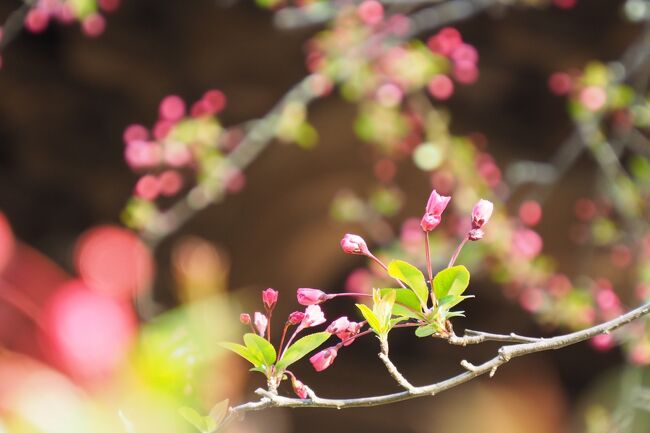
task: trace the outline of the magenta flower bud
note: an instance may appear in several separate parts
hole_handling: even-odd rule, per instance
[[[342,316],[331,323],[328,327],[326,331],[332,334],[338,334],[342,332],[347,330],[347,329],[350,324],[346,316]]]
[[[483,230],[476,228],[475,229],[471,229],[468,234],[468,239],[471,241],[477,241],[482,239],[484,235],[484,234]]]
[[[241,315],[240,313],[239,319],[242,324],[247,325],[251,323],[251,319],[250,315],[246,313],[242,313]]]
[[[288,319],[288,323],[292,325],[296,325],[300,324],[303,320],[305,316],[306,315],[302,312],[298,311],[295,311],[290,314]]]
[[[305,385],[299,380],[293,376],[292,376],[291,381],[292,383],[292,387],[294,392],[299,398],[304,399],[308,398],[308,394]]]
[[[434,189],[431,193],[425,208],[425,213],[420,224],[424,232],[430,232],[441,223],[441,216],[451,199],[451,197],[441,195]]]
[[[267,329],[268,324],[268,320],[266,316],[263,314],[259,312],[255,312],[254,315],[254,325],[258,332],[260,336],[264,336],[265,333]]]
[[[310,361],[317,372],[322,371],[330,366],[334,361],[337,355],[337,351],[336,347],[330,347],[319,352],[311,357]]]
[[[320,307],[316,305],[311,305],[306,308],[304,317],[302,321],[300,327],[307,328],[319,325],[325,322],[326,319]]]
[[[356,340],[353,337],[359,333],[362,327],[361,323],[353,322],[349,322],[347,329],[343,330],[335,335],[342,341],[344,346],[348,346]]]
[[[365,241],[363,238],[357,235],[351,234],[347,233],[349,234],[345,234],[340,243],[341,247],[345,253],[351,254],[364,255],[369,255],[369,250]]]
[[[309,288],[299,288],[297,291],[297,297],[298,303],[305,306],[318,304],[324,302],[327,298],[327,294],[321,290]]]
[[[492,214],[493,210],[493,203],[487,200],[481,199],[475,205],[472,211],[472,229],[478,229],[482,228],[484,224],[488,222]]]
[[[271,288],[268,288],[262,292],[262,299],[264,304],[268,310],[269,310],[273,309],[278,299],[278,291],[275,290]]]

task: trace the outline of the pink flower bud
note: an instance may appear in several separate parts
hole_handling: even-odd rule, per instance
[[[356,338],[352,338],[359,333],[362,327],[361,323],[353,322],[349,322],[347,329],[343,331],[336,334],[338,338],[342,341],[344,346],[348,346],[353,343]]]
[[[425,232],[429,232],[439,225],[441,221],[441,215],[446,208],[452,197],[443,196],[437,193],[438,192],[434,189],[430,195],[425,209],[425,213],[420,223],[421,227]]]
[[[292,386],[293,390],[296,395],[302,399],[304,399],[308,398],[308,394],[305,385],[299,380],[293,376],[291,378]]]
[[[351,234],[347,233],[349,234],[345,234],[340,243],[341,246],[344,252],[350,254],[365,255],[369,254],[369,250],[365,241],[363,238],[357,235]]]
[[[337,355],[337,351],[336,347],[331,347],[321,351],[314,355],[310,358],[310,362],[311,362],[316,371],[320,372],[329,367],[334,361]]]
[[[242,313],[241,315],[240,313],[239,319],[242,324],[247,325],[251,323],[251,319],[250,315],[246,313]]]
[[[331,323],[328,327],[326,331],[332,334],[337,334],[347,330],[348,327],[350,323],[347,318],[346,316],[342,316]]]
[[[297,325],[302,322],[305,316],[306,315],[302,312],[298,311],[294,311],[289,315],[288,322],[292,325]]]
[[[259,312],[255,312],[254,315],[254,325],[258,332],[260,336],[264,336],[265,333],[267,329],[268,324],[268,320],[266,316],[263,314]]]
[[[306,308],[304,317],[301,323],[300,327],[306,328],[316,326],[325,323],[326,319],[322,311],[319,306],[315,305],[311,305]]]
[[[318,304],[324,302],[327,298],[327,294],[321,290],[308,288],[299,288],[297,291],[297,297],[298,303],[305,306]]]
[[[481,199],[475,205],[472,211],[472,228],[477,229],[483,228],[481,227],[488,222],[492,214],[493,210],[493,203],[487,200]]]
[[[262,296],[263,302],[266,308],[270,310],[274,308],[275,304],[277,303],[278,295],[278,291],[275,290],[271,288],[268,288],[262,292]]]

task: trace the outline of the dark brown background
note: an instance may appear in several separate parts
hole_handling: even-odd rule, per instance
[[[127,1],[117,13],[108,17],[107,32],[96,40],[83,37],[78,29],[53,26],[43,35],[22,34],[3,54],[5,67],[0,72],[0,207],[9,218],[18,236],[70,270],[73,242],[83,230],[98,223],[115,222],[136,178],[122,162],[122,130],[131,122],[153,123],[160,99],[171,92],[193,101],[209,88],[222,88],[230,101],[222,120],[228,125],[260,116],[303,74],[303,43],[317,28],[284,33],[273,28],[270,14],[244,2],[225,8],[212,1]],[[336,191],[345,187],[364,193],[372,184],[371,165],[351,131],[355,108],[333,96],[314,105],[309,115],[321,134],[320,146],[310,152],[275,143],[250,169],[245,192],[199,214],[182,232],[200,235],[227,250],[232,262],[231,287],[278,288],[282,296],[291,297],[296,287],[307,286],[338,290],[347,272],[361,262],[338,251],[340,233],[354,229],[329,221],[328,206]],[[640,30],[621,18],[619,1],[581,1],[575,10],[512,8],[497,14],[481,14],[459,26],[465,38],[480,50],[481,77],[476,85],[459,89],[449,105],[454,116],[453,129],[459,133],[484,131],[501,166],[519,159],[547,160],[572,130],[562,100],[548,93],[545,80],[552,71],[583,66],[589,59],[616,60]],[[270,420],[288,415],[294,432],[406,432],[489,431],[490,422],[501,432],[558,432],[570,425],[573,412],[590,383],[606,369],[620,362],[619,353],[596,354],[585,344],[556,353],[542,354],[509,364],[493,380],[486,379],[442,397],[380,408],[351,410],[338,413],[314,410],[272,414]],[[317,377],[306,365],[298,372],[323,395],[360,395],[396,388],[372,356],[375,342],[369,340],[352,346],[328,372]],[[478,361],[492,353],[493,347],[474,349],[450,348],[441,343],[415,345],[412,337],[402,334],[393,341],[392,354],[415,384],[457,373],[460,358]],[[541,229],[547,250],[558,255],[564,268],[580,265],[565,241],[573,199],[590,190],[594,167],[585,157],[553,194]],[[482,300],[471,305],[464,325],[494,330],[538,334],[544,332],[488,283],[478,288]],[[418,214],[429,185],[425,176],[416,170],[402,171],[398,180],[408,193],[403,217]],[[173,304],[167,267],[170,240],[158,252],[161,269],[156,297],[163,303]],[[19,2],[0,0],[0,17],[6,16]],[[452,416],[459,416],[461,429],[445,427]],[[345,312],[348,304],[335,304],[330,314]]]

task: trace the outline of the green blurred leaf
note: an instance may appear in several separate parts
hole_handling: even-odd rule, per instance
[[[328,340],[331,334],[327,332],[319,332],[301,338],[289,347],[279,361],[276,366],[278,370],[284,370],[290,365],[296,362]]]
[[[225,399],[214,405],[212,409],[210,410],[209,415],[213,420],[216,424],[216,426],[219,426],[225,418],[228,413],[229,405],[229,400]]]
[[[433,287],[437,299],[441,299],[449,295],[460,295],[465,291],[469,284],[470,276],[469,272],[463,265],[444,269],[436,274],[433,281]]]
[[[264,362],[262,358],[244,346],[236,343],[226,342],[220,342],[219,345],[239,355],[248,361],[256,367],[260,368]]]
[[[264,365],[269,366],[275,363],[277,355],[274,347],[266,339],[256,334],[248,333],[244,335],[244,341],[248,349],[263,361]]]
[[[448,295],[438,300],[439,302],[439,308],[447,310],[447,311],[457,305],[464,300],[469,298],[473,298],[473,295],[466,296],[452,295]]]
[[[216,429],[218,425],[210,416],[203,416],[191,407],[184,406],[178,409],[180,415],[202,433],[210,433]]]
[[[404,261],[398,260],[393,260],[388,267],[388,274],[392,277],[400,280],[408,285],[416,294],[422,306],[426,306],[429,292],[424,276],[421,271],[414,266]]]

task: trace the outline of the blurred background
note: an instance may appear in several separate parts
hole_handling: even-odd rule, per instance
[[[0,290],[19,292],[0,305],[0,431],[18,432],[83,431],[169,432],[193,430],[175,411],[182,404],[168,397],[175,391],[186,393],[196,409],[205,412],[221,398],[237,403],[253,399],[252,390],[265,384],[261,375],[247,374],[244,362],[217,351],[216,340],[240,341],[239,312],[260,309],[260,290],[271,286],[280,292],[279,316],[294,311],[296,287],[316,287],[331,292],[343,291],[348,273],[365,263],[361,257],[343,255],[337,242],[344,232],[364,232],[364,226],[331,219],[331,202],[343,188],[365,194],[374,187],[373,158],[354,133],[355,106],[334,94],[312,104],[308,117],[319,133],[319,144],[308,150],[275,141],[247,170],[242,192],[202,211],[158,246],[152,259],[121,226],[120,216],[137,178],[124,162],[123,130],[132,123],[154,124],[160,100],[171,93],[193,101],[213,87],[223,91],[229,103],[219,118],[225,127],[263,116],[305,73],[305,43],[320,26],[281,31],[273,25],[272,13],[247,2],[126,0],[116,12],[107,16],[106,31],[98,38],[85,37],[76,26],[51,25],[41,34],[23,32],[3,51],[0,75],[0,209],[5,218],[5,247],[15,238],[18,246],[5,267]],[[597,2],[581,1],[572,9],[544,8],[521,4],[494,8],[456,24],[457,29],[480,52],[480,77],[476,83],[458,89],[447,103],[453,134],[481,133],[488,139],[490,151],[500,168],[520,160],[547,161],[574,130],[565,102],[548,91],[547,78],[555,71],[582,68],[589,60],[614,61],[641,35],[642,28],[622,17],[623,1],[602,0]],[[249,415],[245,421],[230,428],[236,432],[355,432],[362,429],[379,433],[528,432],[594,432],[620,403],[628,382],[643,383],[647,370],[627,367],[618,348],[598,353],[586,342],[554,353],[542,353],[517,360],[499,370],[494,378],[482,378],[441,395],[382,407],[340,411],[275,409]],[[87,322],[121,321],[125,335],[133,334],[137,320],[150,338],[117,382],[71,372],[47,354],[52,344],[37,331],[49,318],[34,320],[34,316],[60,314],[54,295],[64,283],[75,302],[97,302],[75,292],[83,249],[99,239],[116,239],[118,260],[100,254],[88,260],[111,278],[116,269],[129,269],[148,286],[142,311],[123,313],[116,304],[98,306],[95,313],[60,326],[62,334],[78,333],[83,354],[73,361],[97,370],[113,353],[81,331]],[[538,230],[544,240],[544,251],[555,258],[558,268],[596,274],[602,264],[567,242],[576,198],[592,193],[597,167],[591,158],[582,156],[548,197]],[[377,342],[367,338],[345,350],[330,369],[318,374],[304,361],[294,372],[323,397],[355,397],[399,390],[375,356]],[[461,372],[460,359],[479,363],[496,353],[494,343],[468,348],[453,347],[440,340],[422,342],[408,332],[392,334],[391,353],[404,374],[415,384],[430,383]],[[456,327],[545,336],[559,332],[534,320],[485,276],[476,275],[470,289],[477,298],[466,305],[467,319],[458,319]],[[403,193],[404,208],[386,221],[395,231],[407,217],[419,217],[432,185],[428,174],[405,165],[396,176]],[[219,352],[204,364],[170,373],[160,366],[157,352],[168,355],[166,344],[177,338],[192,341],[202,350]],[[350,301],[334,301],[325,308],[328,318],[354,314]],[[626,431],[648,432],[647,411],[635,411]],[[56,420],[65,413],[99,413],[72,427]],[[0,17],[6,17],[20,5],[18,1],[1,0]],[[188,300],[209,299],[207,310],[191,313]],[[192,320],[205,314],[207,322],[193,335]],[[198,390],[186,390],[189,375],[201,378]],[[627,280],[624,269],[609,275],[616,285]]]

